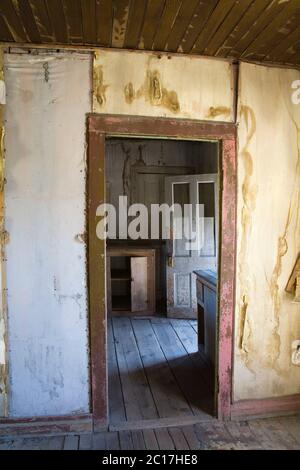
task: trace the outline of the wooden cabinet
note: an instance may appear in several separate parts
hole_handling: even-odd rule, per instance
[[[118,313],[116,314],[126,313],[150,315],[155,313],[156,300],[155,297],[155,250],[153,249],[134,247],[108,247],[107,252],[107,305],[108,313]]]
[[[217,311],[217,305],[216,290],[217,282],[216,273],[210,270],[199,270],[193,272],[197,275],[196,282],[197,301],[198,311],[198,345],[203,351],[213,365],[215,363],[216,335]]]

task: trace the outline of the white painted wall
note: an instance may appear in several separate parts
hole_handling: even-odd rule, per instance
[[[76,240],[76,235],[85,232],[85,115],[91,109],[90,96],[90,56],[81,54],[46,55],[41,52],[37,55],[6,55],[5,68],[7,83],[6,136],[6,227],[11,239],[7,247],[7,270],[9,349],[10,416],[60,415],[89,411],[88,339],[85,246]]]

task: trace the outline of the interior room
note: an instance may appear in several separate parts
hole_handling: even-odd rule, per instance
[[[108,380],[110,422],[118,425],[125,421],[186,418],[196,415],[214,415],[214,383],[216,355],[217,294],[218,194],[218,155],[219,147],[216,142],[149,139],[110,138],[106,140],[105,153],[106,183],[106,202],[113,205],[120,212],[125,210],[118,196],[127,196],[128,205],[143,204],[149,211],[141,222],[148,216],[146,232],[140,229],[135,237],[120,238],[120,218],[116,216],[116,233],[108,232],[106,251],[108,336]],[[182,238],[176,236],[179,220],[175,213],[170,222],[172,228],[170,238],[164,238],[162,214],[157,233],[151,233],[151,204],[179,204],[182,209],[191,202],[193,213],[198,203],[203,207],[202,243],[195,247],[187,245],[190,234],[183,231]],[[188,213],[188,230],[195,222],[195,214]]]
[[[300,111],[300,0],[0,0],[0,449],[25,447],[124,450],[269,449],[300,448]]]

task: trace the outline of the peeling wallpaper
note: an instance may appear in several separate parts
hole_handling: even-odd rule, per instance
[[[295,70],[271,68],[241,63],[240,72],[238,123],[238,220],[236,308],[235,326],[236,330],[234,376],[234,400],[268,397],[300,393],[300,368],[291,364],[291,341],[300,338],[300,305],[292,303],[293,297],[284,290],[300,249],[300,105],[293,104],[291,100],[292,89],[291,85],[294,80],[300,79],[300,72]]]
[[[104,113],[149,116],[170,117],[231,122],[233,121],[233,76],[231,65],[225,61],[200,58],[168,56],[164,55],[123,51],[103,51],[95,53],[94,70],[93,111],[99,113]]]

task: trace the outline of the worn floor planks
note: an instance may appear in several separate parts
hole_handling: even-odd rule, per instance
[[[197,336],[194,322],[155,317],[146,319],[125,317],[113,317],[109,322],[108,344],[109,354],[109,400],[110,424],[119,424],[125,421],[129,422],[167,418],[181,418],[191,416],[202,416],[206,417],[212,413],[213,392],[210,381],[211,376],[208,364],[197,350]]]
[[[91,434],[43,437],[10,437],[0,439],[0,450],[166,450],[230,449],[235,450],[265,449],[300,450],[300,416],[291,416],[258,420],[221,422],[202,412],[203,398],[208,397],[210,376],[204,357],[196,358],[197,342],[195,322],[160,318],[146,319],[116,318],[109,321],[108,341],[109,345],[109,387],[111,431]],[[119,428],[113,424],[123,422],[126,429]],[[197,393],[190,393],[189,388],[194,388]],[[201,413],[207,418],[202,419]],[[198,378],[197,384],[194,377]]]
[[[187,426],[177,426],[166,428],[130,430],[115,432],[106,432],[90,434],[44,437],[28,437],[0,438],[0,450],[68,450],[72,449],[87,450],[182,450],[194,450],[219,449],[235,450],[266,449],[300,450],[300,416],[272,418],[258,420],[226,422],[220,422],[215,419],[208,422],[202,422]]]

